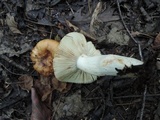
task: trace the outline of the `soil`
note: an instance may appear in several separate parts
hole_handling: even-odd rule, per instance
[[[160,0],[110,0],[106,1],[90,0],[49,0],[45,1],[41,0],[1,0],[0,3],[0,120],[41,120],[41,118],[31,118],[31,114],[40,114],[34,109],[33,104],[35,103],[33,97],[31,100],[31,88],[34,87],[38,91],[40,104],[38,101],[39,105],[43,104],[39,109],[43,114],[48,115],[46,119],[57,120],[160,120],[160,71],[160,56],[159,52],[160,48],[160,20]],[[53,76],[45,77],[36,72],[33,67],[33,63],[30,58],[30,54],[32,50],[38,42],[44,39],[53,39],[59,41],[68,33],[73,32],[74,31],[79,32],[85,35],[86,39],[94,44],[96,48],[100,50],[102,54],[113,54],[136,58],[144,62],[143,66],[132,66],[132,68],[126,68],[116,76],[108,76],[98,77],[97,81],[89,84],[80,84],[62,83],[57,81],[47,82],[50,80],[57,79]],[[43,105],[47,106],[51,113],[46,114],[44,113],[49,110],[43,110]],[[53,85],[55,89],[51,89]]]

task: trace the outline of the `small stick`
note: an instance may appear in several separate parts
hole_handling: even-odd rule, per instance
[[[90,31],[93,32],[94,32],[93,23],[94,25],[95,20],[96,20],[98,15],[102,8],[102,2],[98,2],[98,3],[92,15],[92,18],[90,24]]]
[[[18,64],[6,56],[4,55],[0,55],[0,58],[4,59],[6,61],[16,67],[24,71],[28,71],[28,69],[26,67],[22,66],[19,64]]]
[[[66,2],[70,9],[73,15],[74,15],[74,11],[73,10],[67,0]]]
[[[138,44],[138,41],[134,39],[127,27],[123,19],[120,7],[119,2],[119,0],[117,0],[117,5],[120,17],[121,20],[123,25],[131,39],[136,43]]]
[[[24,20],[33,24],[41,25],[46,26],[56,27],[58,27],[52,24],[45,24],[37,22],[32,21],[28,19],[24,19]]]
[[[74,31],[78,31],[86,36],[94,41],[96,41],[96,39],[95,38],[84,31],[71,23],[67,20],[66,21],[66,22],[69,27],[74,29]]]
[[[55,115],[57,111],[60,106],[60,105],[63,95],[60,95],[60,97],[57,104],[55,112],[54,110],[53,113],[51,117],[51,120],[54,120]]]
[[[143,60],[142,51],[140,45],[139,46],[140,43],[136,40],[134,38],[131,34],[126,25],[123,19],[120,7],[119,2],[119,0],[117,0],[117,5],[120,17],[121,20],[123,25],[131,39],[136,43],[138,44],[139,50],[139,54],[141,58],[141,60]]]
[[[138,44],[139,53],[141,61],[143,61],[143,58],[141,46],[142,45]]]
[[[2,2],[7,9],[9,13],[10,12],[11,14],[12,11],[5,1],[3,0],[2,1]]]
[[[142,95],[129,95],[127,96],[123,96],[113,97],[113,99],[120,99],[133,98],[139,98],[144,96]],[[102,99],[106,99],[108,97],[98,97],[90,98],[92,97],[88,98],[86,97],[81,99],[86,100],[95,100]],[[146,97],[159,97],[160,95],[160,94],[148,94],[150,95],[146,95]]]
[[[50,38],[49,36],[50,40],[52,38],[53,30],[51,27]]]
[[[11,71],[1,63],[0,62],[0,66],[3,66],[5,70],[7,70],[9,73],[20,76],[24,74],[22,74],[16,73]]]
[[[144,110],[146,98],[147,86],[146,84],[143,96],[143,101],[141,111],[140,116],[140,120],[144,119],[143,118]]]
[[[91,4],[92,0],[88,0],[88,5],[89,13],[91,14],[92,9],[91,8]]]
[[[142,14],[145,18],[145,19],[147,22],[151,21],[151,18],[143,7],[140,7],[140,10]]]

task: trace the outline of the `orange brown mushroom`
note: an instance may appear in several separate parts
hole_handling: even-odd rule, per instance
[[[36,71],[41,74],[45,76],[48,76],[52,74],[53,72],[53,59],[55,52],[56,51],[59,44],[59,42],[55,40],[49,39],[46,39],[39,41],[36,45],[32,50],[31,55],[31,57],[30,57],[32,61],[34,64],[34,66],[33,66]]]

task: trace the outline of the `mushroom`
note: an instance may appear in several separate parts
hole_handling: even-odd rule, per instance
[[[34,66],[33,66],[36,71],[45,76],[48,76],[52,74],[53,72],[53,58],[56,50],[59,44],[60,43],[56,41],[51,39],[46,39],[42,40],[36,44],[36,45],[33,49],[31,53],[31,57],[30,57],[32,61],[33,63],[34,61]]]
[[[92,42],[87,42],[86,39],[83,34],[76,32],[71,32],[63,37],[60,43],[54,56],[53,63],[54,73],[57,79],[64,82],[81,83],[90,83],[96,80],[98,76],[104,76],[106,75],[111,76],[115,76],[118,74],[118,70],[122,70],[126,67],[138,66],[143,64],[143,62],[134,58],[127,57],[123,56],[110,54],[106,55],[102,55],[99,50],[97,50],[94,46]]]

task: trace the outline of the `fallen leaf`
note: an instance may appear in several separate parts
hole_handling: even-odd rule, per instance
[[[156,37],[154,43],[154,47],[156,47],[160,46],[160,32]]]
[[[19,77],[18,80],[19,80],[18,85],[22,88],[20,89],[27,90],[29,92],[31,89],[33,85],[33,78],[31,76],[25,75],[23,75]]]
[[[101,13],[98,15],[98,19],[103,22],[105,22],[116,21],[120,19],[118,15],[116,14],[114,14],[115,8],[114,8],[109,5],[108,5],[106,10]]]
[[[49,105],[47,106],[50,106],[52,93],[53,90],[58,90],[60,92],[64,93],[68,92],[71,88],[72,84],[67,83],[58,81],[55,77],[48,77],[41,75],[39,80],[35,80],[34,82],[34,86],[37,90],[40,95],[41,102],[42,101],[43,101]]]
[[[52,79],[52,84],[54,89],[59,91],[63,93],[64,93],[68,92],[71,88],[72,84],[64,82],[58,81],[54,76]]]
[[[7,13],[6,20],[6,22],[10,29],[13,33],[22,34],[18,29],[17,26],[17,22],[15,22],[14,17],[9,13]]]
[[[96,7],[92,15],[92,18],[90,24],[90,31],[93,33],[95,31],[93,25],[94,27],[94,22],[99,18],[97,17],[100,12],[101,12],[102,8],[102,2],[98,2]]]
[[[87,37],[93,40],[94,41],[97,39],[93,36],[89,34],[83,30],[74,25],[70,22],[67,20],[66,19],[66,23],[69,27],[74,29],[74,31],[78,31],[83,34]]]
[[[107,36],[107,40],[106,43],[116,43],[120,45],[128,45],[129,40],[129,36],[124,33],[117,28],[118,27],[113,27],[110,32]]]
[[[51,111],[47,108],[45,104],[40,101],[42,100],[40,100],[35,88],[32,88],[31,91],[32,106],[32,109],[31,120],[50,120],[51,116]]]
[[[55,26],[49,21],[47,20],[49,19],[43,18],[39,20],[38,19],[38,24],[49,26]]]
[[[46,103],[50,103],[51,102],[49,98],[50,98],[50,94],[52,93],[53,89],[51,87],[50,83],[49,83],[45,85],[40,81],[44,81],[43,80],[48,82],[50,80],[49,77],[46,77],[46,78],[42,80],[43,79],[39,80],[35,80],[34,85],[34,86],[37,90],[40,96],[41,100],[41,101],[45,101]]]
[[[43,86],[44,85],[48,86],[49,85],[50,87],[51,81],[50,77],[46,76],[40,75],[40,82]]]
[[[58,98],[57,100],[53,102],[53,111],[55,111],[55,112],[54,116],[55,120],[57,120],[65,116],[77,116],[77,115],[81,117],[81,118],[87,115],[92,108],[93,110],[93,105],[91,101],[87,101],[83,100],[82,101],[81,92],[80,90],[77,91],[73,93],[75,94],[70,94],[67,96],[61,98],[60,101]]]

